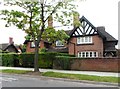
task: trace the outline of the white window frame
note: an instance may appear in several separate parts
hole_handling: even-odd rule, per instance
[[[58,40],[57,42],[56,40],[56,46],[60,47],[58,46],[64,46],[64,43],[62,41]],[[62,43],[63,44],[58,44],[58,42]]]
[[[92,36],[87,36],[83,37],[77,37],[77,44],[91,44],[92,42]]]
[[[30,46],[31,48],[35,48],[35,42],[30,42]],[[40,43],[39,46],[40,48]]]
[[[35,43],[33,42],[31,42],[30,45],[30,47],[34,48],[35,47]]]
[[[83,58],[97,58],[98,56],[98,52],[94,51],[85,51],[81,52],[78,52],[78,57]],[[96,55],[96,56],[95,57],[95,55]]]

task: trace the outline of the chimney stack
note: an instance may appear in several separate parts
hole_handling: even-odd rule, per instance
[[[80,16],[78,12],[73,12],[73,26],[76,27],[80,25],[79,16]]]
[[[13,44],[14,42],[13,43],[13,38],[11,37],[9,37],[9,44]]]
[[[51,14],[48,19],[48,27],[51,27],[52,29],[53,25],[53,18]]]

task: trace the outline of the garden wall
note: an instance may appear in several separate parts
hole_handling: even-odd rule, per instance
[[[107,71],[118,72],[119,71],[120,73],[120,59],[118,58],[97,58],[93,59],[89,58],[90,59],[75,59],[71,60],[71,64],[70,69],[73,70],[78,70],[93,71]]]

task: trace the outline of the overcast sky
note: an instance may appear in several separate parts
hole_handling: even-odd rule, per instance
[[[80,14],[80,17],[84,15],[95,27],[100,26],[105,26],[107,32],[111,34],[111,35],[117,39],[118,39],[118,3],[120,0],[84,0],[81,2],[79,1],[77,2],[79,6],[77,9],[77,10]],[[9,41],[9,37],[13,37],[15,45],[16,44],[23,44],[23,43],[25,39],[24,40],[25,33],[22,31],[14,27],[5,28],[4,26],[5,22],[4,21],[0,21],[0,43],[8,43]],[[3,5],[1,8],[0,6],[0,9],[4,9]]]

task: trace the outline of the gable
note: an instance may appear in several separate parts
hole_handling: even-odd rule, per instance
[[[76,27],[71,31],[70,36],[76,37],[74,36],[79,36],[92,35],[97,34],[97,31],[95,27],[83,16],[80,18],[81,25],[77,27]]]
[[[12,44],[11,44],[7,46],[3,51],[16,52],[16,53],[19,52],[16,47]]]

